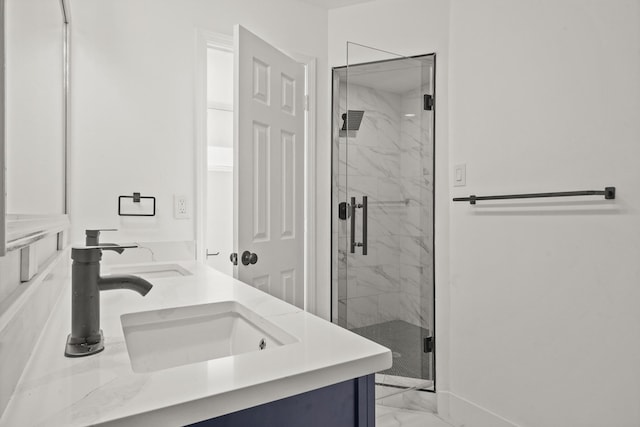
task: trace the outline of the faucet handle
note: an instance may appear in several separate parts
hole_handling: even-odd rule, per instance
[[[95,246],[99,245],[99,240],[100,232],[103,231],[118,231],[117,229],[111,228],[104,228],[102,229],[86,229],[85,232],[85,244],[88,246]]]

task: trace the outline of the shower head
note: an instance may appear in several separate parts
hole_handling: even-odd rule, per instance
[[[358,110],[348,110],[348,113],[341,114],[344,121],[343,125],[341,129],[343,131],[355,131],[359,130],[362,120],[364,113],[364,111]]]

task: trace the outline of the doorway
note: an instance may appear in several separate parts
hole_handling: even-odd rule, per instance
[[[207,50],[207,106],[206,123],[207,127],[206,186],[207,190],[206,197],[206,264],[228,275],[233,275],[233,265],[230,261],[230,256],[234,252],[233,231],[233,198],[234,194],[233,171],[233,150],[234,146],[233,127],[233,49],[220,46],[209,46]]]
[[[332,130],[332,321],[354,332],[390,348],[393,356],[393,367],[376,375],[376,383],[409,389],[434,390],[435,377],[434,338],[435,322],[434,271],[434,126],[435,111],[434,98],[435,54],[405,57],[349,42],[347,66],[333,68]]]
[[[311,231],[315,226],[315,152],[314,148],[315,122],[315,58],[282,52],[240,26],[236,26],[234,37],[199,30],[197,46],[198,57],[196,87],[196,213],[197,259],[222,272],[307,310],[315,310],[315,242]],[[278,106],[270,117],[282,115],[287,124],[265,122],[265,117],[251,119],[251,114],[263,114],[270,104]],[[294,257],[281,255],[292,240],[299,241]],[[298,257],[296,267],[280,266],[278,271],[270,271],[280,258],[283,265]],[[293,132],[288,126],[298,116],[303,124]],[[286,64],[302,71],[299,75],[280,68]],[[280,249],[272,250],[263,246],[270,239]],[[244,98],[245,88],[252,86],[254,91]],[[295,199],[288,197],[295,190]]]

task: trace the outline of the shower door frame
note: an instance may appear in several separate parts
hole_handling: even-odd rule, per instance
[[[433,57],[432,88],[432,146],[432,192],[431,199],[433,215],[432,228],[432,259],[433,263],[432,274],[432,313],[431,317],[432,323],[431,337],[432,341],[431,379],[432,383],[432,389],[421,388],[417,390],[434,393],[437,391],[436,382],[436,362],[437,356],[436,333],[436,247],[435,242],[436,224],[436,116],[437,112],[436,103],[437,56],[435,52],[430,53],[403,57],[338,66],[331,68],[331,138],[331,149],[330,153],[331,163],[331,181],[337,171],[334,162],[334,128],[335,124],[334,117],[334,77],[337,70],[344,69],[349,67],[360,66],[410,59],[420,59],[426,57]],[[330,194],[331,200],[331,214],[330,218],[331,234],[330,248],[333,252],[334,238],[333,232],[336,219],[336,214],[338,206],[334,205],[334,185],[332,180]],[[338,308],[334,306],[334,293],[339,291],[333,287],[334,259],[333,254],[330,258],[331,278],[330,305],[330,318],[333,323],[334,313]]]

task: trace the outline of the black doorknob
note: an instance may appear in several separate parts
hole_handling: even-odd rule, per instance
[[[258,260],[258,255],[249,251],[244,251],[242,254],[241,260],[242,264],[246,266],[250,264],[256,264]]]
[[[230,261],[231,261],[233,265],[237,265],[237,252],[236,254],[235,252],[230,254]]]

